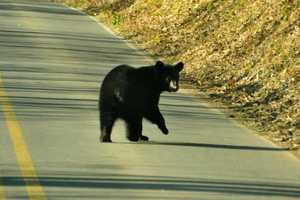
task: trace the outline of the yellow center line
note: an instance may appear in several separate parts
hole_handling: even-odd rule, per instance
[[[20,124],[18,122],[12,106],[8,97],[4,89],[4,85],[1,79],[1,74],[0,77],[0,105],[2,105],[3,112],[10,135],[10,137],[15,149],[17,161],[19,165],[22,176],[26,184],[26,189],[30,200],[46,200],[47,198],[44,191],[42,186],[40,185],[36,171],[34,167],[32,159],[29,152],[21,130]]]

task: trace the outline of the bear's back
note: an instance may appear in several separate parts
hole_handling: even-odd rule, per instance
[[[126,65],[120,65],[111,70],[104,79],[102,85],[101,90],[100,101],[102,101],[102,106],[113,105],[118,106],[116,107],[122,106],[122,108],[127,108],[134,109],[132,108],[142,109],[151,101],[157,102],[160,92],[154,90],[155,82],[155,70],[150,66],[136,68]]]
[[[151,90],[151,87],[155,85],[155,76],[154,72],[153,67],[149,66],[137,68],[127,65],[119,65],[113,69],[108,73],[104,79],[102,84],[102,88],[108,87],[109,89],[116,88],[125,88],[127,89],[142,88],[146,90]]]

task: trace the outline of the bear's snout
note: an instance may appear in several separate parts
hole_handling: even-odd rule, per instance
[[[170,80],[169,86],[169,90],[170,92],[174,92],[178,91],[179,87],[178,85],[178,81],[174,80]]]

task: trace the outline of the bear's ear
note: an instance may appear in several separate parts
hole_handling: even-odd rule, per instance
[[[155,65],[155,68],[159,70],[162,70],[164,67],[164,63],[161,61],[157,61]]]
[[[183,69],[184,65],[182,62],[180,62],[176,64],[175,69],[179,72]]]

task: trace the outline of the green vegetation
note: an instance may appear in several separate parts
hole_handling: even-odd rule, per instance
[[[186,64],[185,75],[198,86],[200,90],[208,95],[225,103],[236,112],[235,116],[240,117],[275,140],[282,142],[292,148],[298,148],[300,144],[300,0],[183,0],[179,1],[167,0],[92,0],[85,1],[76,0],[64,0],[79,6],[90,14],[96,15],[109,25],[113,25],[114,30],[141,45],[153,55],[158,55],[168,61],[183,60]]]

